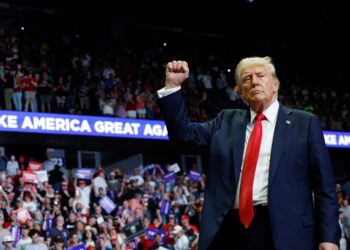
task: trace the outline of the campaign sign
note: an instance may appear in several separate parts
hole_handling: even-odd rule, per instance
[[[85,250],[85,244],[81,244],[71,247],[70,247],[66,250]]]
[[[163,244],[165,243],[166,237],[166,232],[162,230],[150,229],[149,227],[146,231],[146,234],[149,240],[153,242],[155,241],[155,237],[158,233],[159,234],[161,235]]]
[[[46,182],[48,181],[48,177],[47,172],[46,170],[42,170],[40,171],[36,171],[35,173],[39,182],[44,183],[42,182]]]
[[[201,176],[200,173],[196,171],[190,170],[189,174],[189,178],[193,181],[200,181]]]
[[[172,181],[176,179],[176,173],[174,172],[171,172],[167,173],[167,174],[163,176],[163,180],[165,184],[166,183]]]
[[[150,175],[153,175],[155,168],[155,164],[152,164],[144,166],[144,170],[148,172],[147,173]]]
[[[141,218],[138,218],[133,221],[129,223],[122,228],[123,233],[126,235],[126,242],[130,242],[131,241],[136,237],[141,235],[145,233],[145,229],[143,224]]]
[[[40,162],[29,161],[28,166],[28,170],[33,171],[38,171],[42,170],[43,164]]]
[[[176,163],[174,164],[173,164],[170,166],[169,166],[168,170],[176,173],[181,171],[181,170],[178,164]]]
[[[18,221],[22,224],[28,222],[26,221],[31,219],[31,215],[30,214],[26,208],[22,207],[23,208],[20,208],[14,211],[17,215],[17,217]]]
[[[76,170],[76,178],[78,179],[91,180],[92,178],[92,173],[91,169],[80,169],[80,168]]]
[[[23,171],[22,179],[23,183],[33,183],[37,184],[38,183],[38,179],[36,173],[28,171]]]
[[[106,195],[107,196],[105,196],[99,200],[99,203],[102,208],[109,214],[117,207],[115,203]]]
[[[170,213],[171,207],[170,201],[166,199],[164,199],[161,204],[160,211],[160,213],[164,215],[168,215]]]

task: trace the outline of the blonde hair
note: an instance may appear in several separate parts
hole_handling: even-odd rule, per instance
[[[239,92],[241,80],[241,74],[243,70],[254,65],[258,65],[265,66],[269,69],[272,75],[278,82],[279,84],[279,81],[277,77],[275,67],[273,63],[272,62],[272,58],[268,56],[264,57],[250,57],[242,59],[238,64],[235,71],[235,80],[236,84],[235,88],[234,88],[236,92]]]

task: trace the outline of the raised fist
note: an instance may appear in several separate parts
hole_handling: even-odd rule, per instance
[[[180,86],[188,77],[189,75],[189,70],[188,65],[186,61],[172,61],[167,64],[166,69],[166,75],[165,88],[168,89]]]

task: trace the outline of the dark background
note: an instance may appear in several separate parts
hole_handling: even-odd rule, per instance
[[[179,58],[195,47],[201,49],[204,55],[215,53],[227,61],[227,67],[233,69],[240,58],[252,55],[270,55],[274,58],[278,72],[288,73],[291,77],[295,75],[309,84],[323,84],[347,91],[349,85],[347,75],[349,71],[350,17],[346,3],[342,1],[269,1],[257,0],[250,2],[245,0],[233,1],[225,1],[219,0],[207,2],[193,1],[169,1],[161,3],[157,2],[128,0],[123,2],[102,0],[98,1],[25,1],[14,0],[0,4],[0,20],[6,20],[8,16],[17,16],[17,27],[25,26],[26,32],[36,32],[49,35],[55,32],[65,32],[73,37],[79,34],[79,39],[89,39],[94,38],[98,41],[108,42],[111,38],[131,46],[145,45],[154,46],[167,42],[175,52],[173,56]],[[39,157],[44,158],[43,153],[47,147],[65,148],[68,160],[75,158],[75,152],[83,147],[87,150],[100,150],[105,152],[107,162],[121,159],[140,152],[144,153],[146,162],[178,162],[180,154],[200,154],[206,159],[205,149],[196,147],[179,145],[168,142],[148,141],[68,136],[63,137],[31,134],[9,134],[0,134],[0,145],[7,145],[10,153],[20,149],[24,152],[38,152]],[[348,168],[346,161],[349,149],[330,149],[336,176],[342,177]],[[282,79],[282,87],[289,79]]]

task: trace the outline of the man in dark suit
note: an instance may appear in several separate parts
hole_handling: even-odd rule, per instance
[[[340,234],[337,215],[338,210],[335,191],[335,185],[331,165],[318,118],[310,113],[287,108],[280,104],[277,99],[280,84],[270,57],[253,57],[243,59],[237,66],[235,74],[236,88],[244,102],[249,106],[249,110],[223,110],[211,121],[200,124],[191,124],[188,119],[184,100],[181,90],[181,85],[188,77],[189,71],[188,64],[184,61],[175,61],[167,63],[165,87],[158,91],[158,101],[164,115],[170,139],[191,142],[209,147],[209,164],[200,234],[199,249],[276,250],[337,250]]]

